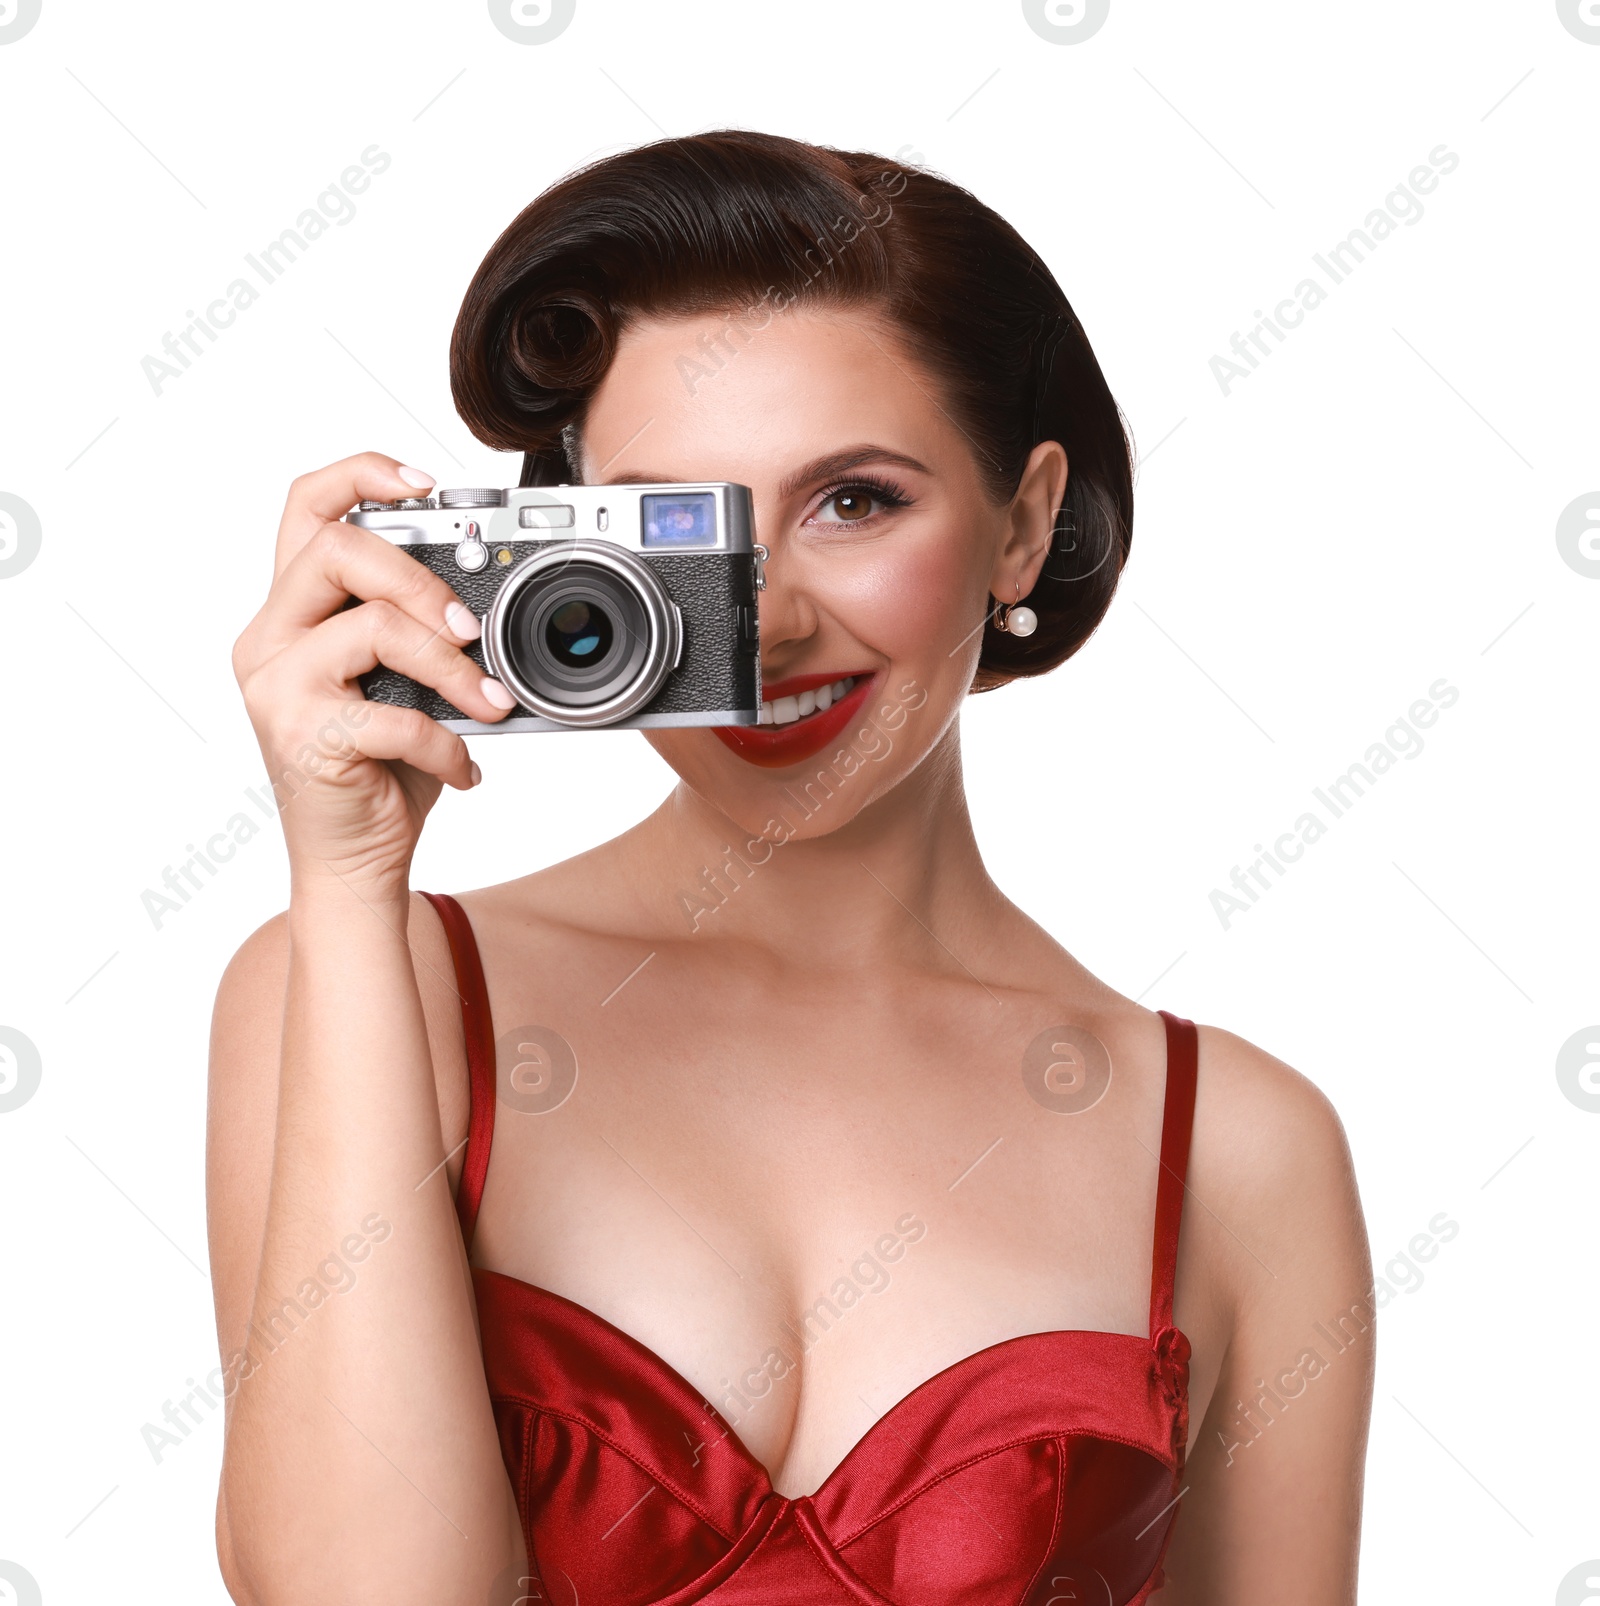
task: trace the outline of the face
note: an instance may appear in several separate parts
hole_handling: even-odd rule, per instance
[[[731,480],[752,489],[757,537],[770,551],[759,601],[764,724],[751,728],[649,730],[645,736],[692,790],[752,835],[788,840],[836,831],[894,788],[947,741],[977,664],[990,594],[1005,602],[1033,588],[1068,471],[1059,444],[1036,447],[1015,498],[999,506],[986,493],[970,442],[946,411],[934,381],[881,319],[867,310],[791,308],[734,345],[721,315],[642,320],[627,329],[585,418],[581,472],[586,483]]]

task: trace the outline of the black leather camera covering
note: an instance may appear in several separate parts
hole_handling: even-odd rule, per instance
[[[700,552],[642,556],[682,613],[683,649],[679,668],[669,673],[658,696],[638,714],[618,723],[626,728],[648,714],[758,709],[757,680],[755,558],[749,553]],[[513,561],[503,567],[493,560],[500,546],[491,543],[489,566],[475,574],[456,567],[454,546],[446,542],[411,546],[401,549],[441,576],[481,620],[487,614],[501,585],[520,563],[541,550],[565,542],[523,541],[509,543]],[[432,689],[383,666],[360,679],[368,700],[418,709],[436,720],[470,718]],[[464,649],[476,663],[484,664],[481,640]],[[744,608],[747,628],[740,629],[740,610]],[[532,712],[519,707],[508,718]]]

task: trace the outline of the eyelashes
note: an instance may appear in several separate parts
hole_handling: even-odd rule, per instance
[[[896,483],[886,478],[857,475],[831,485],[822,492],[817,506],[819,512],[837,498],[850,494],[865,495],[875,503],[873,512],[854,519],[818,519],[815,513],[808,522],[819,522],[831,528],[846,529],[875,526],[883,515],[911,506],[911,497]]]

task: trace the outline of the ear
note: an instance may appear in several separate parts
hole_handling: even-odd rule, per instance
[[[1036,444],[1029,456],[1016,491],[1006,511],[1006,534],[998,555],[988,590],[999,602],[1012,603],[1027,597],[1034,587],[1051,547],[1057,514],[1065,495],[1069,469],[1066,452],[1059,442],[1047,441]]]

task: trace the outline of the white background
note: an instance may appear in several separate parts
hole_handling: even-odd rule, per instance
[[[1017,5],[584,1],[562,36],[533,48],[504,38],[481,3],[151,7],[45,0],[37,27],[0,50],[0,487],[38,512],[41,555],[0,585],[5,741],[0,1021],[38,1046],[42,1085],[0,1120],[4,1285],[0,1319],[0,1555],[30,1572],[44,1601],[223,1601],[210,1538],[221,1419],[154,1462],[140,1429],[216,1362],[204,1239],[203,1128],[208,1009],[227,956],[287,895],[280,839],[265,831],[157,931],[140,895],[238,810],[263,773],[227,666],[231,642],[262,596],[283,491],[295,473],[374,447],[456,483],[514,484],[516,463],[479,447],[452,413],[446,341],[468,278],[493,237],[541,188],[586,158],[663,135],[734,124],[924,160],[993,204],[1045,255],[1080,315],[1143,453],[1133,557],[1106,624],[1064,671],[972,702],[964,720],[971,798],[992,871],[1009,894],[1118,989],[1260,1043],[1326,1088],[1348,1125],[1379,1270],[1442,1210],[1461,1230],[1383,1317],[1363,1556],[1364,1600],[1555,1600],[1562,1578],[1600,1550],[1593,1240],[1600,1119],[1559,1090],[1557,1050],[1600,1015],[1594,930],[1598,577],[1562,560],[1556,521],[1596,488],[1598,44],[1564,28],[1555,4],[1114,4],[1102,30],[1071,46],[1041,39]],[[486,785],[442,800],[420,852],[419,886],[466,889],[569,855],[626,827],[665,793],[671,775],[634,734],[478,739]],[[374,143],[393,157],[358,205],[158,396],[139,366]],[[1443,676],[1460,698],[1284,878],[1225,930],[1208,900]],[[1303,278],[1441,143],[1460,164],[1259,368],[1225,395],[1207,364]]]

